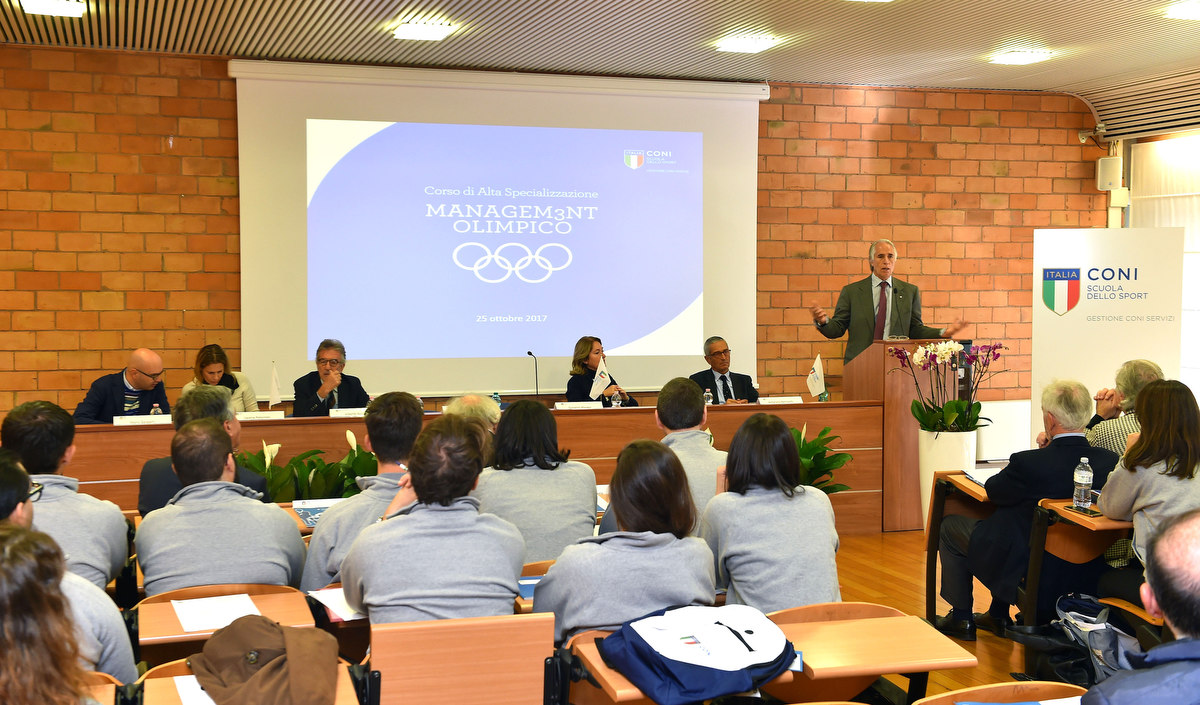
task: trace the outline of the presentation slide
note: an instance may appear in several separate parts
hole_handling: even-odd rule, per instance
[[[703,146],[702,133],[483,125],[404,123],[311,119],[307,121],[308,186],[307,235],[309,296],[307,350],[333,330],[358,359],[512,357],[533,350],[557,350],[586,331],[601,331],[608,351],[636,343],[640,355],[694,355],[703,332]],[[356,299],[393,302],[389,319],[381,321],[375,308],[325,294],[329,282],[355,281]]]

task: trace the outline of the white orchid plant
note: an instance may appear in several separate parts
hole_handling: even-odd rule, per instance
[[[977,399],[979,388],[996,372],[990,368],[991,363],[999,358],[1004,345],[1000,343],[967,348],[953,339],[916,347],[910,354],[905,348],[891,347],[887,352],[899,360],[902,368],[912,376],[917,392],[917,399],[912,401],[911,412],[923,430],[935,432],[946,431],[952,432],[973,431],[989,422],[987,418],[980,416],[981,404]],[[958,370],[966,364],[971,365],[971,376],[966,399],[958,398]],[[922,379],[926,380],[926,388],[922,388]]]

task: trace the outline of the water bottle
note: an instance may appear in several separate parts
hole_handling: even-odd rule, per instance
[[[611,397],[611,404],[613,408],[618,408],[622,406],[622,399],[619,391],[615,391]]]
[[[703,397],[706,405],[713,405],[714,397],[711,389],[705,389]]]
[[[498,392],[494,392],[491,398],[494,400],[497,405],[501,405],[501,403],[502,403],[500,394]]]
[[[151,415],[162,415],[163,411],[158,403],[154,403],[149,413]]]
[[[1091,505],[1091,493],[1093,478],[1093,472],[1091,468],[1087,457],[1082,457],[1079,463],[1074,470],[1074,488],[1073,503],[1074,507],[1081,509],[1088,509]]]

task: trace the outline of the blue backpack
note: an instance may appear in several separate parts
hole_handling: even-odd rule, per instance
[[[796,657],[794,648],[777,625],[755,608],[742,605],[726,605],[719,607],[695,606],[670,608],[657,611],[625,623],[614,633],[598,642],[599,651],[606,664],[618,671],[658,705],[683,705],[731,694],[752,691],[786,671]]]

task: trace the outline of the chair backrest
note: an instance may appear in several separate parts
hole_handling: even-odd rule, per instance
[[[118,686],[122,685],[120,681],[110,674],[104,672],[94,671],[87,671],[84,675],[85,684],[89,686],[94,686],[113,685]]]
[[[381,624],[371,625],[370,670],[381,672],[380,704],[452,702],[487,702],[493,705],[503,704],[524,705],[542,700],[544,684],[544,661],[553,654],[554,618],[552,613]]]
[[[860,602],[832,602],[828,603],[820,603],[780,610],[767,615],[772,621],[779,624],[803,622],[830,621],[884,617],[903,616],[903,612],[895,608],[872,603]]]
[[[977,701],[999,703],[1015,703],[1078,696],[1087,692],[1085,688],[1066,683],[1042,681],[1024,681],[992,684],[945,692],[918,700],[914,705],[950,705],[962,701]]]
[[[142,682],[148,679],[161,678],[172,678],[178,676],[192,675],[192,671],[187,658],[183,658],[167,662],[149,669],[137,681]]]
[[[173,600],[179,600],[242,594],[254,595],[299,592],[296,588],[288,586],[257,584],[219,584],[188,587],[164,592],[143,599],[138,605],[167,602]]]
[[[543,576],[555,561],[552,559],[524,564],[521,575],[522,577]]]

